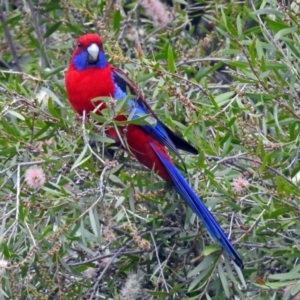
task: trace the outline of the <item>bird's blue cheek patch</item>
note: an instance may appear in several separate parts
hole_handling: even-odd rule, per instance
[[[86,51],[84,51],[79,54],[75,56],[74,60],[74,64],[77,70],[81,70],[80,71],[86,68],[88,64],[88,55]]]
[[[100,49],[99,55],[99,59],[97,63],[97,67],[103,68],[107,66],[107,62],[106,57],[103,51],[101,50]]]
[[[88,58],[88,54],[87,50],[85,50],[75,56],[74,59],[74,64],[76,69],[80,71],[89,68],[103,68],[107,66],[107,61],[104,52],[100,50],[99,55],[98,61],[94,64],[90,64]]]

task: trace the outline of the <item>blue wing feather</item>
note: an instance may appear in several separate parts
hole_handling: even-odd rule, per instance
[[[202,221],[212,237],[220,243],[229,256],[240,268],[243,268],[243,263],[238,253],[233,246],[213,216],[197,195],[195,193],[175,166],[155,149],[152,143],[151,145],[152,149],[153,149],[160,160],[165,167],[172,180],[173,183],[176,190],[192,209],[194,212]]]
[[[179,152],[178,151],[176,147],[170,139],[167,133],[164,128],[163,124],[154,116],[150,114],[149,113],[144,106],[142,106],[134,99],[129,99],[127,103],[128,107],[128,114],[133,114],[131,119],[136,119],[144,115],[149,115],[149,116],[154,118],[156,124],[152,125],[141,125],[141,126],[146,132],[152,136],[162,144],[169,148],[171,150],[175,153]],[[117,99],[125,99],[127,96],[127,92],[123,91],[116,82],[115,84],[115,91],[114,98]]]

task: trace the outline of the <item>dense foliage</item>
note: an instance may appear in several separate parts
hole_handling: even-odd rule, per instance
[[[255,2],[195,1],[191,4],[179,0],[162,4],[159,0],[125,1],[34,0],[18,1],[3,0],[0,9],[1,28],[0,33],[0,199],[1,203],[0,228],[0,270],[2,299],[284,299],[296,299],[300,289],[300,191],[297,183],[300,123],[299,98],[300,85],[299,70],[300,45],[299,34],[300,12],[298,4],[269,0]],[[95,32],[101,34],[109,61],[129,73],[161,120],[195,146],[201,154],[194,156],[183,153],[189,182],[210,209],[243,258],[246,269],[238,269],[211,239],[202,224],[169,186],[154,174],[137,163],[130,155],[114,145],[104,133],[104,126],[111,125],[120,105],[112,102],[112,108],[106,111],[104,125],[97,124],[98,117],[78,118],[66,99],[64,76],[77,37],[86,32]],[[185,172],[182,162],[173,157],[181,171]]]

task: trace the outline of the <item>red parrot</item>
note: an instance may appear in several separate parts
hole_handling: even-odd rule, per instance
[[[119,131],[126,142],[127,150],[142,164],[153,170],[161,177],[165,180],[172,183],[175,189],[189,205],[197,216],[201,219],[212,237],[219,242],[233,261],[241,268],[243,268],[243,262],[239,255],[213,216],[192,189],[173,163],[166,150],[166,147],[173,152],[182,160],[180,155],[178,149],[184,150],[194,154],[199,152],[187,142],[178,136],[159,120],[144,99],[142,94],[138,93],[134,84],[124,72],[108,63],[104,52],[101,38],[95,34],[86,34],[78,38],[76,47],[73,53],[69,67],[66,73],[65,81],[68,98],[71,105],[81,116],[85,110],[87,114],[99,106],[97,114],[101,114],[101,110],[106,108],[106,103],[92,100],[98,97],[111,97],[117,100],[121,100],[133,97],[127,101],[127,109],[126,113],[135,119],[145,115],[153,120],[153,125],[140,125],[130,124],[125,127],[120,127]],[[119,135],[112,126],[105,132],[111,137],[119,142]],[[119,121],[127,120],[126,114],[114,117]]]

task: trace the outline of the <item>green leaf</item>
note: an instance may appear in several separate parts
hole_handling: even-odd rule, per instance
[[[239,39],[242,39],[243,37],[243,27],[241,17],[239,14],[237,17],[237,31]]]
[[[264,19],[265,21],[270,27],[273,31],[277,32],[281,30],[282,29],[287,28],[291,28],[286,23],[282,22],[281,22],[277,19],[278,20],[273,20],[268,17],[265,17]]]
[[[139,74],[137,78],[138,83],[139,82],[143,82],[147,81],[151,78],[155,77],[155,73],[153,72],[149,72],[151,73],[143,74]]]
[[[207,256],[211,254],[217,252],[215,251],[220,251],[220,247],[216,244],[212,244],[214,245],[210,245],[206,247],[205,248],[202,252],[203,255]]]
[[[278,40],[282,39],[282,37],[290,33],[294,33],[296,30],[296,28],[285,28],[281,30],[277,33],[276,34],[274,37],[274,41],[278,41]]]
[[[44,38],[47,38],[48,37],[58,29],[62,23],[62,21],[61,21],[54,23],[46,32],[44,35]]]
[[[256,64],[256,47],[257,37],[254,37],[254,38],[251,44],[250,43],[249,51],[251,63],[254,67]]]
[[[171,73],[175,73],[176,69],[175,61],[174,56],[174,52],[170,44],[168,47],[168,59],[167,57],[168,64],[168,68]]]
[[[221,93],[221,94],[215,97],[215,101],[217,104],[217,105],[221,107],[221,106],[225,105],[232,100],[232,97],[236,94],[233,92],[224,92],[226,93]]]
[[[201,282],[210,276],[214,268],[214,266],[215,260],[214,263],[211,259],[211,256],[207,257],[205,257],[205,258],[202,263],[203,263],[203,267],[205,265],[207,266],[205,268],[200,268],[202,269],[200,274],[193,280],[189,286],[188,291],[188,292],[192,291],[196,291],[198,289],[195,289],[197,285],[201,285]],[[210,261],[210,263],[207,262]]]
[[[185,284],[186,283],[179,283],[181,284],[176,284],[175,287],[174,285],[170,291],[170,295],[174,295],[175,294],[183,288],[184,288]]]
[[[113,27],[114,31],[118,32],[120,30],[120,26],[122,18],[120,10],[115,10],[113,16]]]
[[[161,291],[157,291],[147,290],[147,294],[153,295],[154,296],[158,296],[156,297],[160,296],[164,297],[163,299],[165,299],[165,297],[170,296],[169,295],[169,293]],[[158,299],[157,297],[156,299]]]
[[[61,107],[64,107],[64,105],[59,99],[56,95],[55,93],[54,93],[49,89],[45,87],[43,87],[43,90],[51,97],[53,101]]]
[[[230,298],[230,296],[228,284],[228,279],[226,277],[225,273],[221,264],[222,263],[218,263],[218,270],[220,278],[223,288],[223,290],[227,298]]]
[[[189,278],[194,276],[199,273],[204,272],[202,271],[209,269],[207,268],[212,267],[213,262],[215,261],[215,257],[210,255],[208,256],[206,256],[200,264],[189,272],[187,276]]]
[[[23,121],[25,120],[24,116],[19,113],[15,111],[9,110],[7,110],[7,114],[8,113],[13,116]]]
[[[5,241],[2,241],[1,245],[3,256],[4,254],[5,258],[9,259],[11,255],[11,252],[8,245]]]
[[[300,282],[298,282],[298,283],[294,285],[291,289],[291,294],[292,296],[296,296],[300,291]]]
[[[285,287],[291,284],[294,284],[294,281],[286,281],[282,282],[267,282],[263,285],[258,285],[260,284],[253,283],[253,285],[258,287],[263,290],[264,290],[264,289],[269,291],[271,289],[277,289]]]
[[[283,281],[292,280],[296,280],[300,278],[300,266],[299,264],[289,272],[288,273],[272,274],[268,276],[268,279],[274,280],[278,280],[282,282]]]
[[[59,119],[61,118],[61,114],[59,109],[53,105],[53,103],[52,98],[49,98],[48,101],[48,109],[50,114],[55,118]]]
[[[103,124],[104,123],[108,121],[107,117],[105,117],[102,115],[97,114],[93,112],[91,112],[90,115],[91,116],[93,120],[97,121]]]
[[[2,31],[4,27],[8,25],[13,26],[19,23],[16,23],[21,20],[22,16],[21,13],[18,13],[9,17],[3,22],[1,22],[0,28]]]
[[[96,209],[89,209],[89,217],[91,225],[92,228],[95,236],[99,238],[99,242],[101,242],[100,233],[101,232],[99,224],[99,217]]]
[[[98,134],[95,134],[92,132],[89,133],[89,138],[92,140],[106,144],[114,144],[115,142],[115,140],[109,137]]]
[[[85,156],[88,151],[88,147],[86,144],[80,155],[76,160],[73,165],[71,169],[71,171],[72,171],[81,165],[88,160],[91,156],[91,154],[89,154],[89,155],[85,157]]]

